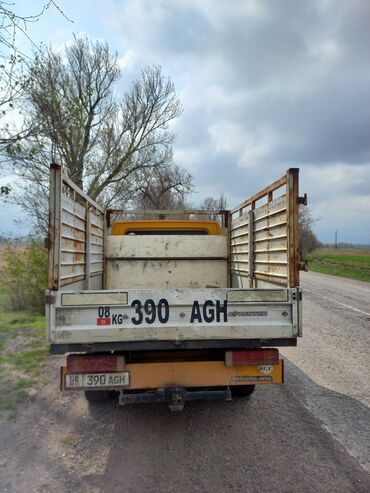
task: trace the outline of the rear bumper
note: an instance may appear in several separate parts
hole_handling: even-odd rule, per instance
[[[293,347],[297,346],[297,338],[279,338],[277,339],[223,339],[201,340],[189,340],[157,341],[153,340],[133,342],[117,342],[81,344],[82,343],[50,344],[50,350],[51,354],[59,355],[69,353],[89,353],[119,351],[158,351],[180,349],[188,350],[205,349],[222,349],[226,350],[271,347]]]
[[[124,371],[129,373],[129,385],[123,386],[117,385],[113,387],[79,387],[79,390],[139,390],[177,388],[226,387],[237,385],[270,384],[281,384],[284,380],[284,361],[280,358],[277,364],[267,365],[226,366],[224,361],[189,361],[167,362],[129,363],[125,365]],[[66,388],[66,382],[67,368],[63,366],[61,374],[61,390],[74,390]]]
[[[120,393],[119,398],[119,405],[150,403],[166,402],[174,410],[181,410],[185,402],[192,401],[207,401],[222,400],[231,401],[232,397],[230,389],[214,390],[190,390],[182,388],[177,388],[173,389],[158,389],[150,391],[137,393]]]

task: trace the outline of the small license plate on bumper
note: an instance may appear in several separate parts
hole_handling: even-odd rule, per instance
[[[119,372],[115,373],[100,373],[78,374],[69,374],[65,375],[65,388],[68,389],[111,388],[115,388],[128,387],[130,384],[129,372]]]

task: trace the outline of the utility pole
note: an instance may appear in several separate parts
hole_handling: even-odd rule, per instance
[[[337,230],[335,230],[335,248],[339,247],[338,246],[337,241]]]

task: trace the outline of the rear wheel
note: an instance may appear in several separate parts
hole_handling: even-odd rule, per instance
[[[85,393],[85,397],[88,402],[93,403],[101,403],[105,402],[110,399],[111,395],[111,392],[104,390],[100,391],[86,390]]]
[[[251,395],[255,390],[255,385],[238,385],[236,386],[232,386],[230,387],[231,391],[233,397],[247,397]]]

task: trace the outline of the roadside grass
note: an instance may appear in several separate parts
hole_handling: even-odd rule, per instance
[[[326,274],[358,280],[370,282],[370,249],[345,249],[323,248],[306,255],[306,259],[308,263],[309,270]]]
[[[45,322],[45,317],[27,312],[20,312],[0,311],[0,411],[3,411],[8,419],[16,419],[18,406],[33,400],[36,389],[42,383],[40,379],[44,361],[47,357],[48,353],[44,332]]]
[[[38,310],[42,309],[43,294],[47,276],[46,271],[46,253],[42,245],[35,240],[31,240],[27,245],[9,244],[0,243],[0,416],[10,419],[16,419],[19,405],[32,401],[39,387],[44,384],[42,371],[48,352],[45,336],[45,317],[38,314]]]
[[[43,330],[45,323],[45,316],[37,315],[26,312],[10,312],[2,311],[0,314],[0,333],[7,333],[15,331],[19,329],[28,329]]]

